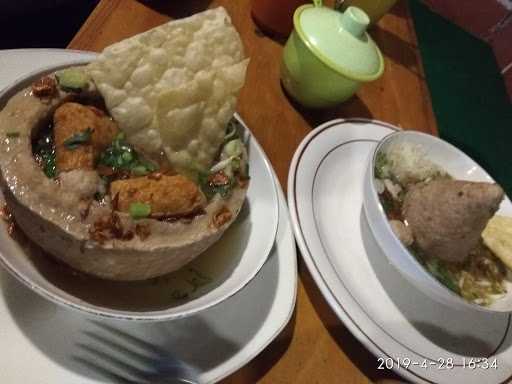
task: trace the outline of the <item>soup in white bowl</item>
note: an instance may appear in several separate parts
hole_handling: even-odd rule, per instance
[[[364,209],[373,234],[390,261],[410,282],[435,299],[455,307],[470,307],[482,310],[508,312],[512,310],[512,297],[510,293],[509,266],[505,250],[495,246],[501,243],[498,238],[507,232],[505,228],[512,219],[512,206],[503,191],[479,165],[461,151],[441,139],[418,132],[396,132],[383,139],[369,158],[364,188]]]

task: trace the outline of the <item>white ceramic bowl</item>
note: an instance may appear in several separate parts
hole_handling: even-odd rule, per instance
[[[401,131],[386,136],[377,146],[369,158],[364,183],[364,193],[363,204],[366,217],[372,232],[377,242],[390,261],[407,280],[430,297],[453,308],[472,308],[477,310],[495,312],[512,312],[512,284],[507,283],[508,294],[487,307],[469,303],[458,295],[447,288],[436,279],[421,265],[396,236],[392,230],[378,196],[375,184],[375,177],[374,173],[376,157],[379,152],[384,151],[393,143],[402,142],[409,142],[421,145],[426,151],[429,158],[443,168],[456,179],[474,181],[495,182],[484,169],[460,150],[448,143],[436,137],[424,133],[409,131]],[[499,214],[512,216],[512,206],[509,199],[505,198],[500,207]]]
[[[195,314],[221,302],[235,294],[254,278],[265,262],[273,246],[277,230],[279,210],[278,206],[277,187],[270,163],[260,146],[237,115],[245,130],[248,147],[251,181],[248,189],[246,201],[239,216],[218,242],[190,263],[177,272],[147,281],[137,282],[114,282],[81,275],[58,263],[23,236],[15,241],[7,232],[5,226],[0,223],[0,263],[17,279],[42,296],[58,304],[91,315],[126,320],[149,321],[160,321],[178,319]],[[0,110],[9,98],[45,74],[73,65],[86,64],[85,60],[75,60],[66,64],[38,70],[19,79],[0,94]],[[0,207],[3,203],[3,197],[0,193]]]

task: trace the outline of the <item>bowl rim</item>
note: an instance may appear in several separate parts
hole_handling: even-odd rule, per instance
[[[15,278],[33,291],[52,302],[80,313],[98,318],[140,322],[154,322],[178,320],[189,317],[220,304],[236,294],[250,283],[257,275],[265,263],[274,246],[279,226],[279,216],[280,212],[277,181],[270,162],[263,149],[251,133],[251,141],[262,155],[263,166],[272,179],[272,191],[276,204],[273,214],[275,225],[273,229],[273,241],[268,244],[263,253],[265,256],[257,263],[257,267],[246,276],[236,288],[212,301],[195,308],[179,313],[166,313],[169,309],[150,311],[133,311],[119,310],[88,303],[77,297],[74,302],[41,286],[17,271],[0,251],[0,264]],[[28,72],[6,85],[0,93],[0,111],[4,108],[9,99],[26,87],[29,82],[40,77],[71,66],[86,65],[99,55],[93,52],[90,58],[73,58],[61,63],[47,66]],[[250,132],[248,127],[236,111],[233,116]],[[70,294],[49,281],[50,285],[55,286],[57,290]],[[82,301],[88,305],[81,305]],[[173,311],[177,307],[172,307]]]
[[[377,192],[375,185],[375,168],[376,158],[382,147],[399,136],[418,136],[426,138],[444,146],[446,148],[476,165],[492,182],[497,183],[481,165],[461,150],[450,143],[436,136],[418,131],[402,131],[389,133],[377,144],[370,158],[368,166],[371,166],[371,170],[368,174],[372,180],[368,180],[372,197],[377,203],[378,208],[383,224],[383,228],[390,236],[401,251],[415,266],[428,281],[432,285],[442,289],[446,295],[465,307],[471,309],[491,313],[507,313],[512,312],[512,307],[502,310],[476,304],[468,301],[444,285],[430,273],[426,269],[413,255],[403,243],[398,238],[392,229]],[[386,256],[393,264],[397,264],[395,259],[389,256],[382,245],[378,242],[383,252]],[[401,268],[395,265],[395,268],[399,270],[408,280],[412,278],[409,274],[404,273]],[[373,233],[373,226],[379,223],[369,223]],[[504,199],[510,201],[506,193]],[[504,296],[512,294],[512,292],[507,292]],[[430,296],[423,288],[422,291]],[[366,205],[366,198],[363,203]]]

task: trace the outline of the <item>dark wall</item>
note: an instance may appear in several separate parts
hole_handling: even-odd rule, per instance
[[[44,47],[57,48],[64,48],[70,41],[91,12],[99,0],[0,0],[0,49],[25,48],[40,48]]]

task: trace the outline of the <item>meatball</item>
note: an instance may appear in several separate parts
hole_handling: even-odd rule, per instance
[[[478,245],[482,233],[487,223],[497,210],[504,196],[503,190],[496,184],[455,180],[441,179],[412,186],[405,195],[402,211],[403,216],[412,232],[415,241],[420,250],[428,256],[434,257],[451,262],[463,262],[469,255],[470,251]]]

